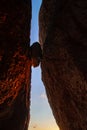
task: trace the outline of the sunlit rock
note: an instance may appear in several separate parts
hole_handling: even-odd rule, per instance
[[[29,58],[28,57],[28,51],[30,40],[29,41],[30,30],[31,10],[31,2],[30,0],[26,1],[28,0],[1,0],[0,3],[0,130],[27,130],[30,117],[29,111],[30,101],[30,88],[31,62]]]

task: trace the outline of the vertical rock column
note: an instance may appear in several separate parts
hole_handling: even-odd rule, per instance
[[[30,99],[30,88],[31,70],[31,66],[29,56],[29,48],[30,38],[29,40],[30,32],[31,10],[31,1],[29,0],[1,0],[0,3],[0,130],[27,130],[28,126],[29,119],[30,117],[29,113]]]
[[[49,103],[52,109],[56,121],[60,128],[60,130],[87,130],[87,1],[78,0],[80,1],[71,0],[65,1],[67,0],[54,0],[46,1],[48,0],[43,0],[42,5],[40,11],[39,19],[40,31],[39,29],[40,37],[40,41],[43,51],[43,57],[41,65],[42,73],[42,79],[44,83]]]

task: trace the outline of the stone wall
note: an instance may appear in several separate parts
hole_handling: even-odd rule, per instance
[[[61,130],[87,130],[87,1],[78,0],[80,1],[72,0],[54,0],[46,1],[48,0],[43,0],[39,16],[39,23],[40,27],[39,31],[40,41],[43,51],[43,59],[41,64],[42,74],[42,79],[44,83],[49,103],[52,109],[55,119]]]
[[[29,112],[30,100],[30,85],[31,69],[31,65],[28,53],[29,53],[29,47],[30,40],[29,38],[30,34],[30,30],[31,10],[31,1],[29,0],[1,0],[0,3],[0,130],[27,130],[30,117]]]

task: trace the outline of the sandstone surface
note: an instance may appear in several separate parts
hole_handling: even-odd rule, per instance
[[[43,51],[43,59],[41,64],[42,74],[42,79],[44,83],[46,89],[47,97],[53,112],[54,118],[55,116],[56,121],[60,128],[60,130],[87,130],[87,1],[81,0],[67,0],[69,1],[63,0],[43,0],[39,16],[39,27],[40,25],[39,33],[40,41]]]
[[[30,30],[31,10],[31,1],[29,0],[1,0],[0,3],[0,130],[27,130],[30,117],[29,111],[30,101],[30,87],[31,67],[30,60],[28,56],[28,55],[30,39],[29,38],[30,34]]]

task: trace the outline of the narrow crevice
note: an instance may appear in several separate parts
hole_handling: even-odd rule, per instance
[[[31,67],[33,68],[32,69],[31,86],[31,100],[30,113],[31,117],[30,115],[30,121],[29,130],[33,130],[35,128],[38,130],[42,130],[44,129],[49,130],[53,128],[53,129],[58,130],[58,128],[52,114],[52,112],[49,106],[48,101],[46,95],[45,89],[41,79],[41,70],[40,66],[36,68]],[[39,12],[42,1],[43,0],[37,0],[39,1],[33,0],[32,1],[32,12],[31,29],[31,33],[30,40],[31,38],[30,44],[31,46],[34,42],[39,41],[39,20],[38,22],[39,18]],[[52,127],[51,125],[52,123]]]

